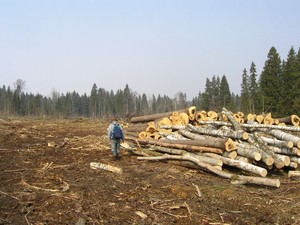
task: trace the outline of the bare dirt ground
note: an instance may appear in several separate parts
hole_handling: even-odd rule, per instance
[[[300,178],[289,179],[284,171],[271,174],[281,180],[281,186],[277,188],[249,185],[234,185],[228,180],[203,171],[189,168],[170,162],[151,162],[139,160],[133,155],[124,150],[122,159],[117,161],[113,160],[106,135],[108,123],[104,121],[83,119],[63,119],[59,120],[18,118],[1,118],[0,126],[0,224],[14,224],[18,225],[29,224],[40,225],[45,224],[74,224],[78,225],[99,224],[250,224],[300,224]],[[103,170],[95,170],[90,168],[90,162],[98,162],[112,165],[123,169],[123,174],[118,174]],[[196,190],[198,185],[200,193]]]

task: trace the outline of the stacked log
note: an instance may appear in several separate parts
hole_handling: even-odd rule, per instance
[[[141,160],[182,160],[187,161],[207,171],[228,179],[234,184],[255,184],[276,187],[280,187],[280,180],[272,177],[274,169],[282,171],[282,174],[294,174],[290,171],[295,171],[300,163],[300,138],[298,135],[300,131],[300,120],[298,116],[294,115],[283,118],[273,118],[271,113],[258,115],[252,114],[245,115],[241,112],[233,113],[229,111],[225,108],[219,113],[212,111],[198,110],[193,106],[184,110],[138,117],[132,118],[131,123],[125,130],[128,141],[132,141],[134,145],[137,144],[136,151],[141,151],[142,147],[151,149],[141,157],[137,158]],[[231,167],[239,168],[246,175],[234,174],[229,171]]]

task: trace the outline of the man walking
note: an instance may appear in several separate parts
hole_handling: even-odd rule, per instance
[[[120,153],[120,145],[121,141],[124,142],[124,135],[122,126],[118,123],[116,118],[112,118],[111,123],[108,128],[108,137],[111,143],[111,147],[112,153],[116,160],[121,158]]]

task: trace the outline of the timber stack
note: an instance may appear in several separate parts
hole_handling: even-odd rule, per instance
[[[206,111],[202,110],[198,111],[194,105],[184,110],[131,118],[129,126],[124,129],[126,136],[127,145],[122,145],[138,155],[137,160],[153,160],[157,161],[162,160],[179,160],[190,166],[199,168],[230,180],[234,184],[251,184],[264,185],[274,187],[280,187],[280,180],[274,177],[272,172],[280,170],[284,176],[285,175],[290,178],[300,174],[296,172],[300,164],[300,120],[297,115],[293,115],[283,118],[272,118],[271,113],[264,115],[257,115],[251,114],[245,115],[241,112],[233,113],[224,108],[222,112]],[[244,173],[238,174],[232,172],[231,167],[237,168]]]

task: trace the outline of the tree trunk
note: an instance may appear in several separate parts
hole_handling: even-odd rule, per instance
[[[132,123],[147,122],[157,120],[155,119],[159,119],[165,117],[170,117],[174,111],[173,112],[169,112],[163,113],[154,114],[142,116],[132,117],[130,120],[131,124]],[[180,110],[182,111],[177,111],[179,112],[183,112],[186,110]]]
[[[238,155],[239,155],[258,161],[262,160],[265,164],[269,166],[273,164],[274,163],[274,159],[270,156],[261,150],[254,146],[251,146],[247,143],[243,144],[244,143],[237,143],[237,151]]]
[[[242,170],[250,172],[261,176],[264,177],[267,175],[267,170],[264,168],[259,167],[249,163],[247,163],[243,161],[236,160],[228,158],[212,153],[206,153],[204,154],[213,158],[221,159],[222,160],[224,164],[238,168]]]
[[[142,124],[133,124],[129,126],[126,128],[124,128],[124,131],[133,132],[138,132],[138,133],[146,130],[148,126],[148,124],[144,123]]]
[[[231,151],[236,149],[235,143],[230,139],[225,139],[217,138],[209,136],[202,136],[194,134],[188,131],[183,130],[179,130],[178,133],[186,137],[190,138],[191,139],[183,140],[172,141],[170,140],[160,140],[161,142],[168,143],[188,144],[189,145],[201,146],[217,148],[222,149],[227,151]]]
[[[288,155],[295,156],[300,156],[300,149],[296,148],[297,147],[289,148],[280,148],[272,146],[269,146],[270,149],[276,153]]]
[[[136,141],[139,143],[144,144],[148,144],[157,145],[165,147],[175,148],[180,149],[190,150],[202,152],[211,152],[219,154],[223,154],[223,150],[218,148],[207,147],[203,146],[197,146],[190,144],[184,144],[174,143],[174,141],[166,142],[168,140],[165,140],[165,142],[160,141],[162,140],[157,141],[155,140],[137,139]]]
[[[282,140],[294,142],[292,143],[298,148],[300,148],[300,138],[294,135],[284,132],[280,130],[276,130],[272,129],[274,130],[269,130],[269,133],[275,137]]]
[[[223,109],[222,113],[226,115],[227,116],[229,120],[232,124],[234,127],[236,131],[244,132],[244,131],[239,123],[236,121],[231,113],[232,112],[229,112],[224,106]]]
[[[254,133],[250,136],[252,137],[248,139],[249,143],[250,143],[259,148],[264,152],[269,155],[274,159],[274,165],[279,169],[284,167],[284,164],[280,158],[271,150],[269,148],[266,144],[260,137],[257,132],[252,132]]]
[[[288,125],[292,125],[298,127],[299,127],[300,123],[300,118],[296,115],[290,115],[292,116],[281,118],[277,118],[280,123],[284,123]]]
[[[208,135],[220,137],[224,138],[225,137],[229,137],[235,139],[240,139],[247,140],[249,136],[248,133],[244,132],[245,131],[239,132],[231,130],[233,129],[221,130],[213,130],[200,127],[196,127],[192,125],[189,124],[188,127],[190,129],[194,132],[196,133]]]
[[[243,176],[238,176],[236,180],[232,181],[232,184],[251,184],[262,185],[276,187],[280,187],[280,180],[276,179],[267,178],[261,177]]]
[[[293,143],[292,141],[284,141],[273,138],[263,137],[263,136],[261,137],[264,142],[270,145],[274,145],[273,146],[282,148],[284,147],[288,148],[292,148],[294,144]]]

